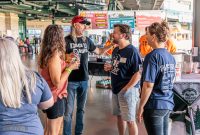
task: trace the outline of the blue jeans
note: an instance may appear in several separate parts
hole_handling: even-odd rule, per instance
[[[72,118],[74,107],[75,96],[78,96],[76,97],[77,101],[77,105],[76,118],[75,132],[75,135],[81,135],[83,132],[83,126],[84,112],[85,104],[87,99],[87,95],[88,81],[82,81],[78,82],[69,82],[68,85],[68,89],[67,87],[68,94],[67,101],[66,110],[64,118],[64,120],[63,135],[72,135]]]
[[[169,118],[170,110],[155,110],[149,109],[151,110],[145,109],[143,115],[145,125],[148,135],[168,135],[168,122]]]

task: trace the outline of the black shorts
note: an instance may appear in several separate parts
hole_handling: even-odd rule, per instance
[[[58,102],[55,102],[53,106],[45,110],[42,111],[47,114],[47,118],[50,119],[56,119],[56,118],[64,116],[65,111],[66,107],[66,98],[61,98],[63,99],[58,98],[57,101]]]

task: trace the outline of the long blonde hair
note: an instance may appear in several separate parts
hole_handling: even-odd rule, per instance
[[[74,42],[75,43],[77,43],[77,41],[76,28],[75,29],[74,25],[72,25],[71,30],[71,31],[70,35],[72,39]],[[82,36],[82,39],[85,43],[86,41],[86,37],[84,36]]]
[[[2,38],[0,38],[0,88],[0,102],[1,102],[7,107],[15,108],[19,108],[21,107],[21,103],[24,98],[29,102],[27,103],[31,103],[31,93],[33,93],[35,88],[36,82],[36,77],[34,73],[26,68],[23,64],[20,57],[17,45],[12,41],[8,39]]]

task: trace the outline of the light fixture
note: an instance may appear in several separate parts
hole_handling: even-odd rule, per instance
[[[33,15],[29,13],[28,16],[29,16]]]
[[[69,5],[70,7],[74,6],[71,2]]]
[[[136,0],[138,6],[139,4],[140,6],[140,0]]]
[[[41,12],[43,10],[39,9],[37,11]]]

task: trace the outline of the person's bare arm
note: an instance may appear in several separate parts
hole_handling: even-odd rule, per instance
[[[52,96],[49,100],[42,102],[39,103],[38,107],[43,110],[50,108],[52,105],[53,107],[54,101]]]
[[[135,73],[134,74],[129,82],[122,90],[125,91],[134,86],[137,84],[141,77],[141,75],[139,71]]]
[[[61,63],[61,60],[58,53],[57,54],[53,54],[55,55],[49,60],[48,65],[49,72],[52,83],[59,89],[63,86],[68,78],[70,73],[69,72],[65,70],[62,72],[61,66],[60,61]],[[70,70],[77,69],[80,63],[81,62],[76,61],[78,62],[73,63],[75,64],[71,66],[69,66]]]
[[[141,96],[139,107],[138,114],[138,119],[140,123],[142,119],[143,110],[144,112],[144,107],[148,100],[150,96],[153,89],[154,83],[146,82],[143,83],[143,84]]]
[[[106,46],[103,48],[96,48],[94,51],[94,53],[101,55],[111,48],[113,44],[108,45],[110,46]]]

